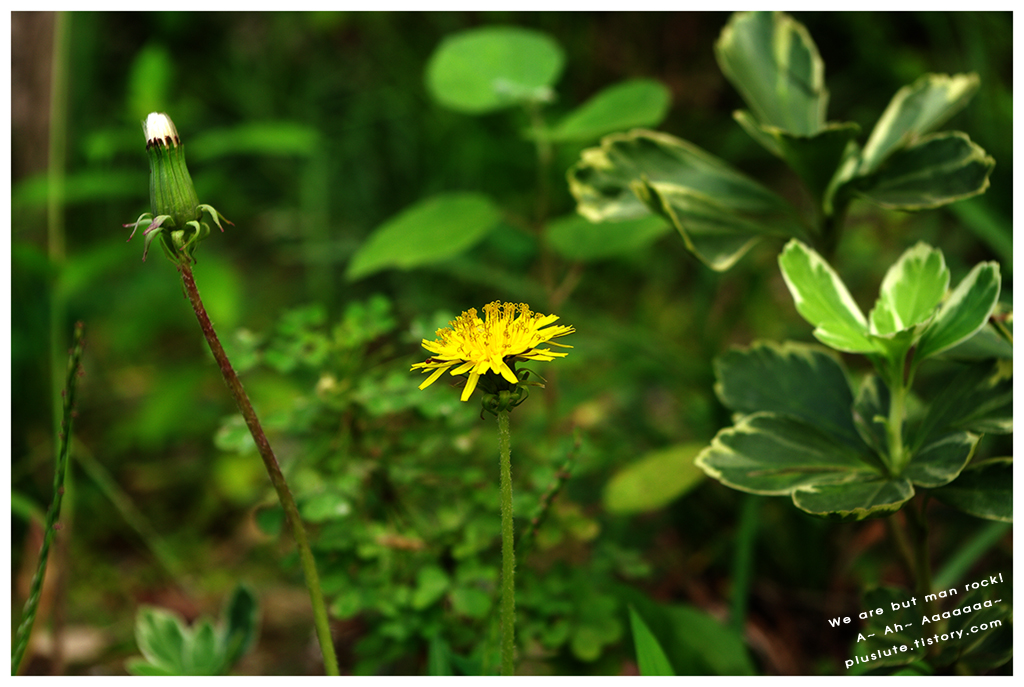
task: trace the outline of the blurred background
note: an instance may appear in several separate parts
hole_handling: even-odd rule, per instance
[[[441,646],[458,672],[487,669],[491,595],[498,565],[494,421],[441,382],[421,392],[409,365],[425,358],[419,342],[460,312],[495,300],[524,301],[576,328],[569,357],[537,366],[549,385],[513,414],[513,467],[521,529],[568,458],[572,470],[517,574],[521,672],[541,674],[636,674],[626,607],[672,609],[676,671],[693,673],[840,674],[856,627],[822,631],[827,617],[858,611],[860,590],[880,582],[908,586],[880,521],[840,526],[808,517],[783,498],[753,498],[704,478],[691,461],[730,417],[714,396],[713,356],[758,339],[812,339],[777,273],[778,245],[763,241],[726,274],[699,265],[667,226],[641,245],[587,259],[551,251],[540,238],[545,222],[574,212],[564,173],[595,140],[558,145],[541,176],[526,114],[514,108],[474,117],[444,108],[430,97],[423,78],[429,57],[448,34],[477,26],[513,25],[545,32],[565,50],[564,69],[543,116],[554,121],[606,86],[631,78],[653,78],[669,88],[671,108],[657,129],[694,142],[800,205],[802,190],[788,170],[750,139],[730,117],[743,103],[716,66],[712,49],[728,13],[70,13],[14,12],[12,24],[12,628],[27,594],[52,484],[54,414],[74,322],[85,322],[87,342],[64,516],[25,673],[124,674],[124,659],[139,653],[132,636],[135,613],[143,603],[171,609],[189,620],[216,613],[238,579],[251,584],[261,602],[260,644],[235,670],[243,674],[311,674],[321,670],[300,571],[260,461],[247,438],[170,263],[156,249],[142,263],[142,241],[121,226],[148,209],[148,169],[140,123],[150,111],[167,111],[178,127],[198,196],[235,222],[198,249],[196,277],[207,308],[263,419],[313,532],[343,673],[422,674]],[[868,132],[894,93],[926,72],[978,72],[982,90],[945,128],[966,131],[997,163],[986,195],[934,211],[910,215],[854,203],[835,266],[866,310],[888,265],[918,239],[942,248],[956,283],[978,260],[1000,260],[1007,302],[1012,292],[1012,26],[1010,13],[802,13],[826,65],[830,120],[856,121]],[[373,230],[421,199],[448,190],[484,193],[502,208],[502,222],[466,252],[436,264],[348,279],[345,269]],[[934,503],[933,564],[940,569],[985,523]],[[1006,530],[978,563],[978,573],[1009,571],[1012,549]],[[1009,439],[985,439],[978,455],[1010,454]],[[757,528],[743,527],[743,512],[756,513]],[[737,556],[743,539],[754,555]]]

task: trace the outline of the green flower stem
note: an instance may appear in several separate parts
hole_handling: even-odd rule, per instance
[[[313,556],[299,512],[277,460],[261,426],[258,418],[217,336],[201,300],[190,266],[187,261],[183,261],[178,265],[185,289],[207,341],[230,391],[249,428],[292,529],[299,550],[301,562],[311,600],[316,630],[324,660],[325,672],[332,676],[339,676],[339,671],[330,631],[327,613]]]
[[[501,637],[501,674],[507,676],[514,675],[515,642],[514,635],[515,626],[514,551],[514,538],[511,472],[509,410],[501,410],[497,413],[500,462],[500,483],[502,550],[502,594],[500,607]]]
[[[12,650],[12,675],[16,675],[27,647],[38,608],[50,550],[57,530],[60,529],[59,520],[62,502],[65,491],[64,484],[69,458],[75,399],[83,347],[83,323],[78,323],[75,328],[73,349],[67,367],[64,390],[62,394],[62,419],[58,436],[59,446],[54,475],[53,498],[46,516],[43,541],[36,570],[31,583],[29,595],[24,608],[22,622],[18,628]]]

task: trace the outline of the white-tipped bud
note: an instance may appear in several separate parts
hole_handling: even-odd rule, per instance
[[[143,125],[144,132],[147,143],[147,148],[153,145],[164,145],[165,147],[178,146],[180,142],[176,128],[169,116],[164,113],[153,112],[149,114]]]

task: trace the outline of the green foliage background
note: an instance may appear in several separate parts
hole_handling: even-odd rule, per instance
[[[335,594],[335,630],[344,672],[405,673],[486,668],[487,592],[496,563],[497,477],[492,425],[441,382],[420,393],[407,365],[424,357],[418,340],[463,310],[495,300],[525,301],[546,313],[544,281],[577,269],[579,282],[557,313],[576,328],[569,357],[538,370],[552,383],[512,415],[517,514],[528,516],[580,435],[573,471],[518,578],[523,672],[617,674],[636,670],[627,603],[640,611],[678,673],[839,673],[855,628],[826,629],[826,618],[859,611],[859,590],[884,582],[907,586],[879,521],[837,526],[797,513],[786,499],[762,499],[749,586],[734,564],[745,496],[691,471],[693,452],[731,420],[714,395],[711,359],[732,344],[809,337],[774,264],[780,246],[764,241],[725,275],[708,271],[667,231],[641,247],[580,264],[543,254],[536,235],[514,218],[534,216],[539,179],[526,116],[514,109],[474,117],[445,109],[429,98],[424,79],[426,61],[447,34],[478,25],[515,25],[547,32],[566,50],[566,65],[546,114],[552,122],[607,86],[629,78],[657,79],[672,91],[671,109],[659,129],[691,140],[800,204],[798,181],[731,120],[741,102],[714,62],[712,46],[728,14],[410,13],[75,13],[70,17],[65,267],[56,283],[46,254],[47,81],[32,70],[50,60],[46,15],[13,14],[12,24],[12,487],[16,500],[45,507],[53,474],[47,311],[55,282],[67,313],[62,332],[83,319],[89,334],[67,502],[66,623],[101,637],[99,650],[68,662],[69,673],[123,672],[140,603],[168,606],[190,618],[214,612],[238,578],[250,580],[265,611],[259,648],[238,672],[276,674],[316,671],[298,568],[286,543],[265,534],[274,516],[260,509],[270,491],[258,460],[232,433],[232,406],[170,267],[157,252],[144,265],[122,226],[147,208],[147,169],[139,122],[151,110],[167,111],[179,127],[197,192],[236,223],[198,250],[197,280],[213,320],[239,367],[311,521],[319,522],[321,573]],[[998,162],[986,195],[929,213],[894,213],[855,203],[834,265],[860,304],[870,303],[886,267],[918,239],[942,248],[956,283],[979,260],[1000,260],[1006,300],[1012,293],[1012,34],[1010,13],[797,13],[823,53],[832,117],[871,126],[897,89],[926,72],[978,72],[982,89],[945,128],[964,130]],[[373,229],[429,195],[462,191],[483,192],[501,203],[504,222],[467,253],[426,269],[385,270],[352,282],[344,277],[351,257]],[[933,503],[933,558],[939,570],[986,524]],[[638,499],[616,474],[635,463],[671,472],[681,498]],[[563,173],[594,140],[557,146],[547,183],[551,218],[574,211]],[[13,607],[21,607],[18,583],[36,556],[26,505],[15,514],[12,541]],[[726,617],[737,587],[747,597],[741,648],[733,635],[679,630]],[[1010,572],[1010,540],[1005,535],[970,575]],[[977,457],[1010,455],[1009,438],[984,438]],[[375,590],[353,607],[351,585]],[[444,514],[467,504],[442,537]],[[390,616],[381,598],[400,604]]]

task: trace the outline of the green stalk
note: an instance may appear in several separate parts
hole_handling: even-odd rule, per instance
[[[902,370],[894,376],[889,386],[890,396],[890,403],[888,423],[888,432],[890,461],[894,476],[901,475],[908,459],[902,436],[902,430],[905,413],[905,404],[907,389],[903,384]]]
[[[914,555],[903,529],[900,525],[896,513],[885,519],[888,529],[906,572],[909,579],[914,580],[916,585],[918,575]]]
[[[745,620],[753,568],[753,556],[756,539],[760,507],[760,498],[752,494],[746,494],[741,507],[739,527],[736,539],[733,567],[733,579],[730,615],[730,626],[742,636],[745,626]]]
[[[253,408],[219,340],[203,305],[188,260],[182,260],[179,264],[179,270],[188,297],[212,352],[221,370],[222,375],[252,435],[291,527],[299,550],[301,563],[310,595],[316,630],[324,660],[325,672],[332,676],[339,676],[339,671],[330,631],[327,612],[320,585],[314,559],[299,512],[276,458]]]
[[[59,447],[54,475],[53,496],[45,521],[44,538],[41,548],[37,568],[31,583],[30,591],[23,613],[23,620],[17,631],[12,651],[12,675],[16,675],[27,647],[38,608],[50,550],[54,540],[56,532],[60,527],[58,522],[64,491],[64,483],[69,457],[77,382],[81,371],[80,365],[83,347],[83,324],[78,322],[75,329],[73,349],[67,367],[64,390],[62,394],[62,419],[58,435]]]
[[[957,584],[976,562],[992,547],[997,544],[1012,527],[1012,523],[1006,522],[989,522],[977,535],[970,538],[955,555],[948,560],[941,570],[936,573],[933,580],[933,587],[939,589],[947,589]]]
[[[502,554],[502,592],[500,610],[500,619],[502,632],[501,643],[501,673],[505,676],[514,675],[515,646],[514,633],[515,628],[514,549],[513,504],[512,499],[509,410],[500,410],[497,415],[500,462],[500,490],[501,512]]]
[[[138,535],[170,577],[180,581],[183,577],[183,569],[179,560],[150,523],[146,516],[136,508],[130,497],[117,483],[106,468],[94,457],[86,446],[79,445],[76,454],[76,462],[85,474],[108,500],[122,518]]]

